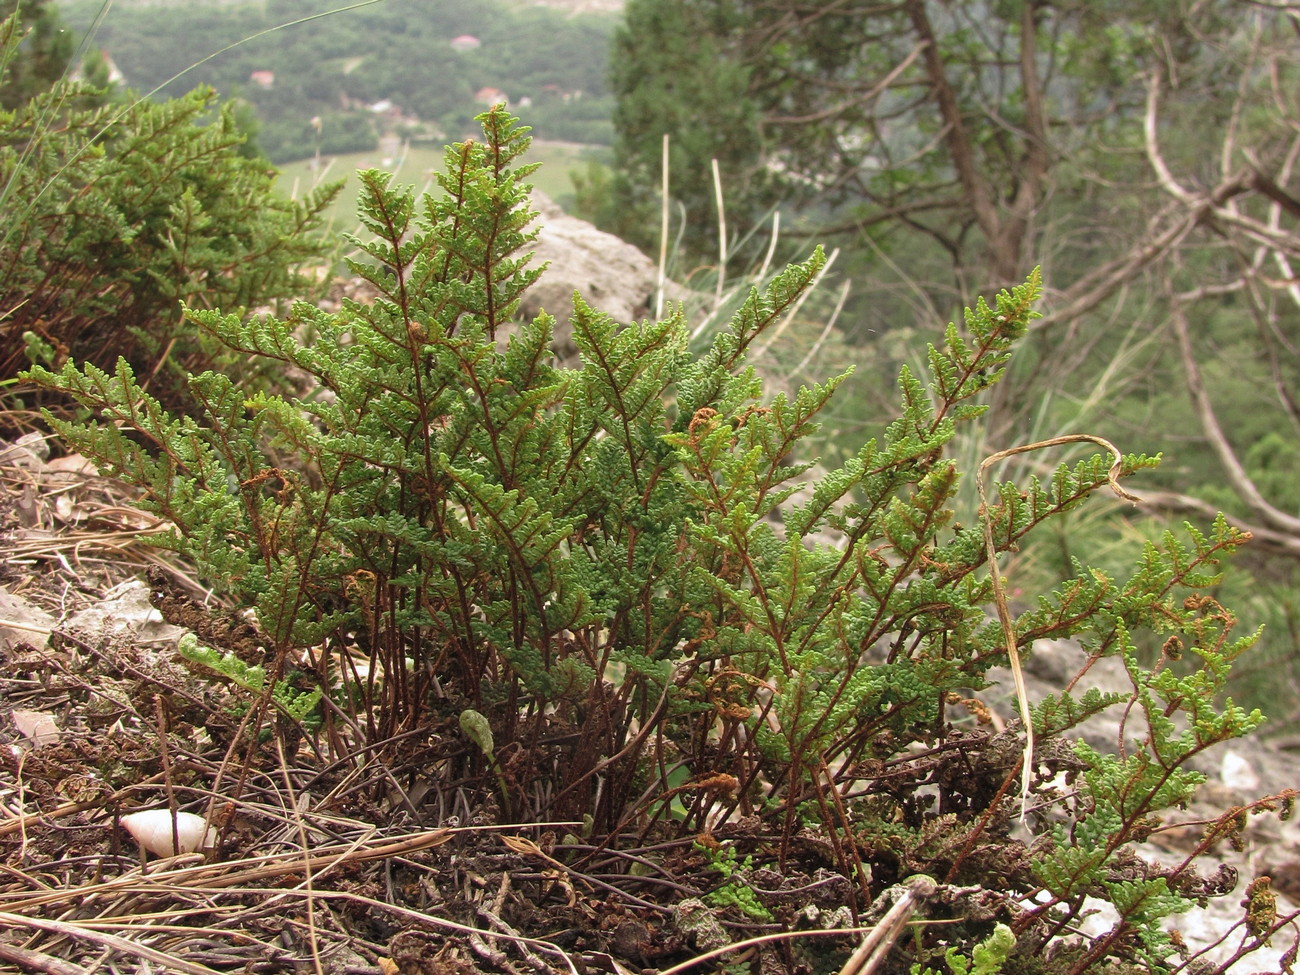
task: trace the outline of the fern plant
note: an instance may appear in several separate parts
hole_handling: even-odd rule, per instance
[[[199,88],[176,100],[97,104],[103,93],[79,81],[61,80],[9,111],[0,112],[0,205],[7,215],[0,239],[0,380],[10,380],[31,361],[60,364],[69,358],[110,367],[121,354],[154,379],[154,392],[173,393],[186,372],[213,365],[221,350],[202,347],[194,330],[182,324],[181,302],[197,307],[250,308],[306,294],[317,284],[303,269],[324,262],[329,249],[313,232],[342,183],[323,187],[301,203],[277,196],[272,169],[239,153],[244,140],[236,122],[233,102],[219,104],[213,91]],[[0,24],[0,75],[8,68],[23,38],[16,12]]]
[[[1201,893],[1191,866],[1157,868],[1134,855],[1165,808],[1185,801],[1197,781],[1184,762],[1217,742],[1249,732],[1261,717],[1215,701],[1231,663],[1253,639],[1233,636],[1234,618],[1206,596],[1220,560],[1244,539],[1224,523],[1148,548],[1123,583],[1081,565],[1011,622],[1018,652],[1050,637],[1079,639],[1081,660],[1122,654],[1134,681],[1132,697],[1059,694],[1031,712],[1040,748],[1029,778],[1034,846],[1013,837],[1022,739],[973,722],[988,668],[1007,659],[1006,631],[989,613],[995,598],[982,525],[953,523],[950,505],[963,472],[944,455],[959,425],[975,420],[1033,316],[1039,278],[976,306],[929,351],[929,381],[904,371],[900,418],[795,503],[806,466],[787,464],[844,377],[767,400],[745,352],[789,310],[823,265],[820,250],[751,295],[702,356],[691,356],[682,314],[657,322],[615,323],[575,298],[572,319],[582,365],[560,370],[550,352],[552,317],[515,322],[519,297],[541,271],[528,265],[527,131],[500,108],[481,117],[484,139],[449,147],[438,193],[418,199],[380,172],[363,172],[361,259],[351,265],[380,295],[331,314],[302,301],[282,320],[189,309],[191,325],[239,356],[312,375],[320,388],[305,400],[269,394],[213,371],[189,377],[195,416],[168,414],[126,364],[31,370],[31,380],[76,398],[87,418],[50,421],[69,442],[145,492],[143,503],[175,526],[162,542],[190,557],[208,579],[253,608],[273,662],[268,687],[290,666],[313,673],[327,705],[322,736],[340,758],[371,753],[447,792],[473,784],[518,820],[578,819],[612,843],[758,823],[739,862],[786,864],[810,844],[856,884],[858,907],[915,873],[936,878],[952,921],[913,938],[909,963],[1029,971],[1081,971],[1110,958],[1165,971],[1178,961],[1161,923]],[[1002,484],[982,510],[996,551],[1009,550],[1039,525],[1084,503],[1113,473],[1101,455],[1024,485]],[[1061,740],[1083,718],[1117,705],[1146,716],[1146,742],[1125,756],[1101,756]],[[1089,897],[1108,898],[1122,918],[1110,935],[1090,940],[1069,933]],[[1167,666],[1143,672],[1134,647],[1163,644]],[[1152,466],[1154,457],[1124,457],[1121,476]],[[779,909],[754,900],[747,913]]]

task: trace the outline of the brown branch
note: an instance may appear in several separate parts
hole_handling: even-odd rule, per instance
[[[1230,201],[1253,190],[1263,192],[1259,173],[1247,172],[1226,177],[1209,192],[1190,190],[1179,183],[1165,161],[1157,139],[1159,99],[1163,75],[1157,70],[1149,81],[1144,126],[1146,156],[1161,188],[1178,202],[1172,216],[1164,215],[1164,228],[1141,240],[1123,255],[1087,273],[1063,293],[1063,303],[1034,323],[1032,329],[1041,330],[1066,321],[1071,321],[1095,308],[1144,270],[1174,251],[1192,231],[1203,225],[1221,221],[1236,227],[1266,246],[1276,248],[1281,244],[1280,235],[1263,224],[1224,209]]]
[[[988,185],[981,177],[976,165],[974,153],[956,94],[947,76],[941,52],[922,0],[907,0],[905,6],[920,44],[924,45],[925,67],[934,98],[946,131],[945,139],[952,162],[964,192],[986,237],[991,242],[1000,236],[1001,223]]]
[[[1194,210],[1180,215],[1154,236],[1140,241],[1125,254],[1087,273],[1062,293],[1063,303],[1030,325],[1032,330],[1039,331],[1066,321],[1072,321],[1091,310],[1134,279],[1138,274],[1170,253],[1205,219],[1206,210]]]
[[[1039,5],[1035,2],[1025,2],[1022,7],[1020,34],[1020,62],[1021,84],[1024,100],[1024,127],[1026,131],[1024,167],[1011,209],[1019,228],[1017,236],[1022,239],[1029,223],[1041,200],[1043,187],[1049,168],[1046,114],[1043,96],[1043,87],[1038,71],[1038,57],[1035,16]]]
[[[1267,175],[1255,168],[1248,178],[1251,187],[1277,204],[1284,210],[1295,217],[1300,218],[1300,201],[1288,193]]]
[[[1275,393],[1284,413],[1292,425],[1295,433],[1300,433],[1300,404],[1292,394],[1289,379],[1284,375],[1280,345],[1293,356],[1298,352],[1282,332],[1275,310],[1259,291],[1260,277],[1256,275],[1252,277],[1245,289],[1250,310],[1255,318],[1260,342],[1264,349]],[[1293,286],[1288,284],[1284,286],[1289,290]]]
[[[1192,346],[1187,320],[1181,303],[1175,299],[1171,303],[1171,319],[1178,342],[1189,394],[1204,435],[1220,461],[1229,484],[1251,511],[1268,528],[1300,538],[1300,519],[1276,508],[1264,498],[1238,458],[1219,422],[1207,392]]]
[[[1275,554],[1300,560],[1300,537],[1277,531],[1225,513],[1224,517],[1230,525],[1250,535],[1252,549],[1263,549]],[[1219,508],[1201,499],[1176,492],[1146,492],[1139,495],[1142,504],[1146,510],[1170,514],[1192,514],[1212,520],[1221,513]]]
[[[827,237],[850,232],[863,232],[869,227],[890,221],[907,219],[916,214],[935,211],[947,213],[957,209],[961,199],[954,197],[941,197],[921,200],[912,203],[890,204],[865,216],[857,217],[835,224],[808,229],[792,228],[784,231],[786,235],[794,238],[822,240]]]
[[[848,101],[804,115],[771,115],[762,120],[762,125],[798,125],[832,118],[845,113],[855,106],[863,105],[875,99],[895,82],[899,76],[911,66],[921,54],[925,47],[925,42],[920,42],[914,46],[908,54],[878,82],[865,91],[855,93]]]
[[[0,960],[11,962],[17,966],[19,970],[41,972],[47,975],[87,975],[88,970],[80,966],[41,952],[8,944],[0,943]]]

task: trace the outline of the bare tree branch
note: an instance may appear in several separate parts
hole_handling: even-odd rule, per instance
[[[1153,222],[1153,227],[1164,226],[1140,241],[1125,254],[1090,271],[1062,293],[1058,305],[1033,324],[1038,331],[1086,314],[1138,275],[1176,251],[1196,228],[1216,223],[1230,225],[1258,244],[1284,255],[1295,251],[1299,242],[1292,233],[1248,217],[1228,204],[1256,190],[1271,198],[1275,204],[1297,203],[1257,167],[1234,175],[1227,175],[1209,192],[1191,190],[1177,181],[1160,150],[1158,139],[1159,101],[1164,76],[1157,68],[1149,80],[1144,126],[1146,156],[1160,186],[1177,202],[1174,210]]]
[[[1257,275],[1252,274],[1245,289],[1257,326],[1257,331],[1268,362],[1275,393],[1282,408],[1293,428],[1293,434],[1300,435],[1300,405],[1292,394],[1288,380],[1283,371],[1281,347],[1294,356],[1297,352],[1282,333],[1278,323],[1276,311]]]
[[[1259,518],[1267,528],[1294,536],[1300,545],[1300,519],[1277,509],[1264,498],[1238,458],[1219,421],[1204,385],[1202,375],[1193,350],[1186,315],[1182,303],[1175,299],[1171,301],[1171,320],[1178,342],[1189,395],[1201,425],[1203,433],[1221,463],[1229,484],[1255,516]]]
[[[1072,321],[1092,310],[1147,269],[1174,251],[1203,220],[1207,210],[1203,208],[1179,214],[1168,220],[1168,226],[1146,239],[1140,241],[1127,253],[1090,271],[1062,293],[1056,307],[1034,322],[1031,327],[1038,332],[1066,321]]]
[[[1220,512],[1217,507],[1201,499],[1175,492],[1134,492],[1139,498],[1143,510],[1175,514],[1187,514],[1210,519],[1215,518]],[[1300,559],[1300,537],[1284,532],[1280,532],[1252,522],[1225,514],[1225,518],[1232,526],[1249,533],[1252,538],[1252,545],[1274,554]]]
[[[1250,173],[1249,182],[1251,187],[1270,199],[1294,217],[1300,218],[1300,201],[1288,193],[1264,173],[1256,169]]]
[[[865,104],[875,99],[896,82],[899,77],[909,68],[922,53],[925,48],[925,42],[920,42],[914,46],[899,64],[898,64],[877,83],[866,90],[855,94],[847,102],[833,105],[813,113],[795,116],[787,115],[770,115],[762,121],[762,125],[800,125],[815,121],[821,121],[838,116],[847,112],[852,108]]]

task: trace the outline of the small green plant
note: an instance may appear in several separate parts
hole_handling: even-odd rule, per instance
[[[1198,780],[1184,765],[1213,744],[1250,732],[1262,719],[1220,699],[1230,665],[1254,641],[1210,595],[1219,562],[1244,540],[1223,521],[1148,545],[1127,576],[1114,577],[1079,563],[1011,619],[996,621],[988,551],[1005,552],[1109,483],[1155,465],[1154,457],[1099,455],[987,493],[975,524],[956,523],[953,503],[964,471],[947,455],[960,424],[974,423],[1034,315],[1039,276],[972,308],[929,349],[926,377],[902,371],[900,417],[830,473],[804,486],[807,465],[788,464],[844,377],[769,398],[745,354],[790,311],[824,264],[820,250],[752,292],[700,356],[680,311],[658,322],[615,323],[576,299],[571,318],[581,366],[559,369],[551,352],[552,317],[516,321],[518,298],[541,271],[528,265],[527,132],[501,108],[482,116],[483,137],[448,148],[440,194],[419,199],[380,172],[363,172],[361,259],[351,265],[380,295],[331,313],[301,301],[282,319],[189,309],[186,321],[233,356],[313,377],[317,389],[298,400],[211,370],[188,377],[192,416],[167,412],[128,365],[33,367],[29,379],[78,400],[88,418],[50,421],[78,449],[143,490],[143,503],[174,526],[161,542],[191,557],[204,577],[255,610],[274,681],[301,659],[330,700],[321,733],[327,751],[420,768],[428,793],[509,795],[509,819],[581,821],[610,845],[698,834],[719,823],[757,823],[765,839],[742,864],[722,858],[722,898],[758,918],[737,870],[791,864],[805,843],[852,882],[856,909],[917,873],[937,878],[951,922],[917,931],[916,963],[951,949],[977,971],[1085,973],[1110,960],[1160,973],[1177,963],[1164,924],[1196,897],[1226,892],[1197,877],[1190,861],[1166,868],[1139,856],[1162,811],[1186,801]],[[1133,679],[1132,695],[1054,694],[1029,712],[1038,746],[1026,779],[1032,843],[1016,836],[1024,736],[970,721],[989,668],[1008,660],[1008,634],[1021,655],[1046,637],[1077,640],[1082,671],[1096,657],[1122,656]],[[1063,740],[1082,719],[1112,706],[1146,718],[1144,738],[1122,756],[1102,756]],[[1120,917],[1110,932],[1090,938],[1070,933],[1092,897],[1107,898]],[[1006,939],[989,937],[996,922],[1010,926],[1016,945],[996,963]],[[1138,666],[1139,649],[1161,657],[1154,670]]]
[[[187,633],[178,641],[178,651],[185,659],[208,668],[244,690],[260,696],[267,691],[267,675],[264,667],[250,665],[231,653],[224,654],[217,650],[200,644],[195,634]],[[284,680],[276,680],[269,689],[268,700],[277,710],[292,722],[308,729],[319,726],[320,719],[319,708],[323,694],[319,687],[306,691],[295,688]]]
[[[494,770],[500,790],[499,795],[503,810],[509,817],[510,809],[510,798],[508,786],[497,759],[493,735],[489,721],[483,714],[471,708],[460,712],[459,723],[462,731],[477,746]]]
[[[696,842],[695,848],[706,855],[711,868],[724,878],[724,883],[709,893],[704,900],[711,906],[721,908],[734,907],[750,918],[761,921],[773,921],[773,915],[763,904],[757,894],[744,878],[744,874],[753,869],[753,858],[749,854],[742,860],[738,859],[734,846],[729,844],[709,845]]]
[[[985,940],[974,946],[969,957],[954,947],[947,950],[944,956],[950,975],[1001,975],[1005,963],[1015,945],[1015,936],[1006,924],[997,924],[992,934]],[[912,975],[941,975],[936,970],[918,965],[912,965]]]

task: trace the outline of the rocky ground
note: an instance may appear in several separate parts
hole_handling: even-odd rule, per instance
[[[1199,845],[1205,826],[1229,808],[1244,807],[1261,796],[1300,787],[1299,755],[1261,740],[1237,741],[1200,757],[1194,767],[1207,778],[1194,803],[1169,818],[1164,828],[1153,834],[1143,855],[1168,865],[1181,862]],[[1236,894],[1260,876],[1270,877],[1282,911],[1300,908],[1300,822],[1271,815],[1250,816],[1238,841],[1225,840],[1215,846],[1200,868],[1203,874],[1211,874],[1222,864],[1237,872]],[[1179,929],[1192,947],[1216,946],[1208,955],[1219,963],[1231,958],[1239,942],[1221,939],[1241,917],[1241,899],[1236,895],[1211,900],[1205,908],[1194,909],[1180,918]],[[1026,679],[1031,700],[1038,700],[1067,686],[1085,659],[1077,646],[1067,641],[1041,641],[1026,663]],[[1080,726],[1081,736],[1097,751],[1111,752],[1141,737],[1144,729],[1122,722],[1122,715],[1113,708]],[[1104,691],[1130,692],[1129,676],[1119,659],[1109,658],[1098,661],[1087,673],[1092,685]],[[1257,954],[1232,966],[1228,971],[1242,973],[1283,971],[1284,953],[1293,951],[1297,931],[1288,939],[1279,939],[1265,958]],[[1014,715],[1016,705],[1009,691],[989,699],[1000,714]],[[1010,671],[996,670],[989,672],[1002,689],[1012,688]],[[1109,925],[1105,910],[1090,921],[1094,930]]]

